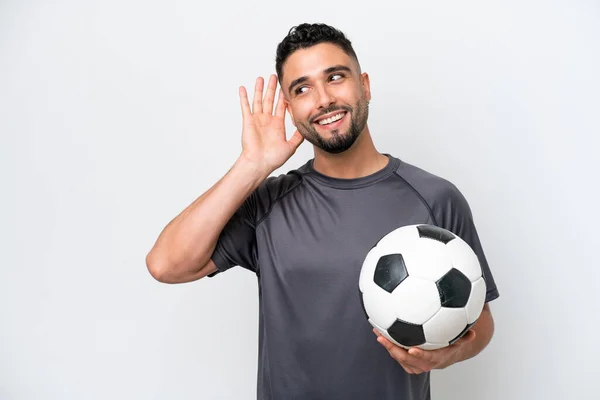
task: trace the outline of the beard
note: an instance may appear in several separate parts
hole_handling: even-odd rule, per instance
[[[346,111],[350,118],[350,126],[345,133],[337,129],[331,131],[331,138],[325,138],[319,134],[312,122],[304,123],[298,122],[297,126],[298,130],[306,140],[315,146],[324,151],[331,154],[339,154],[349,149],[357,139],[365,128],[368,117],[368,104],[365,98],[361,98],[354,107],[346,106],[333,106],[328,108],[321,113],[310,120],[313,121],[323,115],[336,111]]]

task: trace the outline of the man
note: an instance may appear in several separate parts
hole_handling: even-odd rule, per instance
[[[493,320],[487,303],[480,318],[467,335],[449,347],[431,351],[398,348],[371,328],[362,311],[358,294],[358,280],[363,259],[376,240],[399,226],[417,223],[434,224],[452,231],[468,242],[477,253],[484,271],[487,287],[486,302],[495,299],[498,293],[481,246],[467,202],[453,184],[394,157],[376,151],[367,123],[370,94],[369,75],[363,72],[350,42],[342,32],[324,24],[303,24],[291,29],[277,48],[276,75],[270,77],[264,94],[264,79],[257,78],[251,106],[244,86],[239,91],[243,118],[242,153],[227,174],[165,227],[147,258],[148,271],[159,281],[169,283],[187,282],[240,266],[256,273],[259,287],[259,357],[257,399],[387,399],[422,400],[430,398],[429,372],[475,356],[488,344],[493,332]],[[314,146],[314,158],[299,168],[278,177],[268,176],[292,156],[304,138]],[[287,140],[284,124],[286,111],[298,130]],[[276,101],[277,76],[281,87]]]

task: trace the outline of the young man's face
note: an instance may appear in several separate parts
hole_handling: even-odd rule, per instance
[[[288,110],[299,132],[312,144],[329,153],[340,153],[350,148],[366,126],[370,96],[369,78],[366,73],[360,74],[358,63],[337,46],[330,43],[322,43],[308,48],[298,50],[291,54],[283,66],[281,88],[284,91]]]

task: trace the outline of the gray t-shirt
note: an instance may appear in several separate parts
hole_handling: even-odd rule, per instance
[[[467,201],[452,183],[387,154],[389,161],[385,168],[369,176],[355,179],[335,179],[313,170],[312,159],[298,169],[276,177],[269,177],[242,205],[223,230],[212,258],[218,268],[213,276],[234,266],[240,266],[256,273],[259,289],[259,341],[257,399],[364,400],[430,400],[430,377],[428,373],[413,375],[407,374],[403,369],[376,340],[361,306],[358,285],[360,270],[366,254],[381,237],[400,226],[422,223],[437,225],[453,232],[465,240],[476,252],[483,268],[487,287],[486,301],[491,301],[499,295],[481,246]]]

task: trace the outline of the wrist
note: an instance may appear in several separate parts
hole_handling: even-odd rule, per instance
[[[269,176],[273,171],[261,161],[251,158],[242,153],[235,163],[234,168],[240,171],[247,175],[249,180],[261,182]]]

